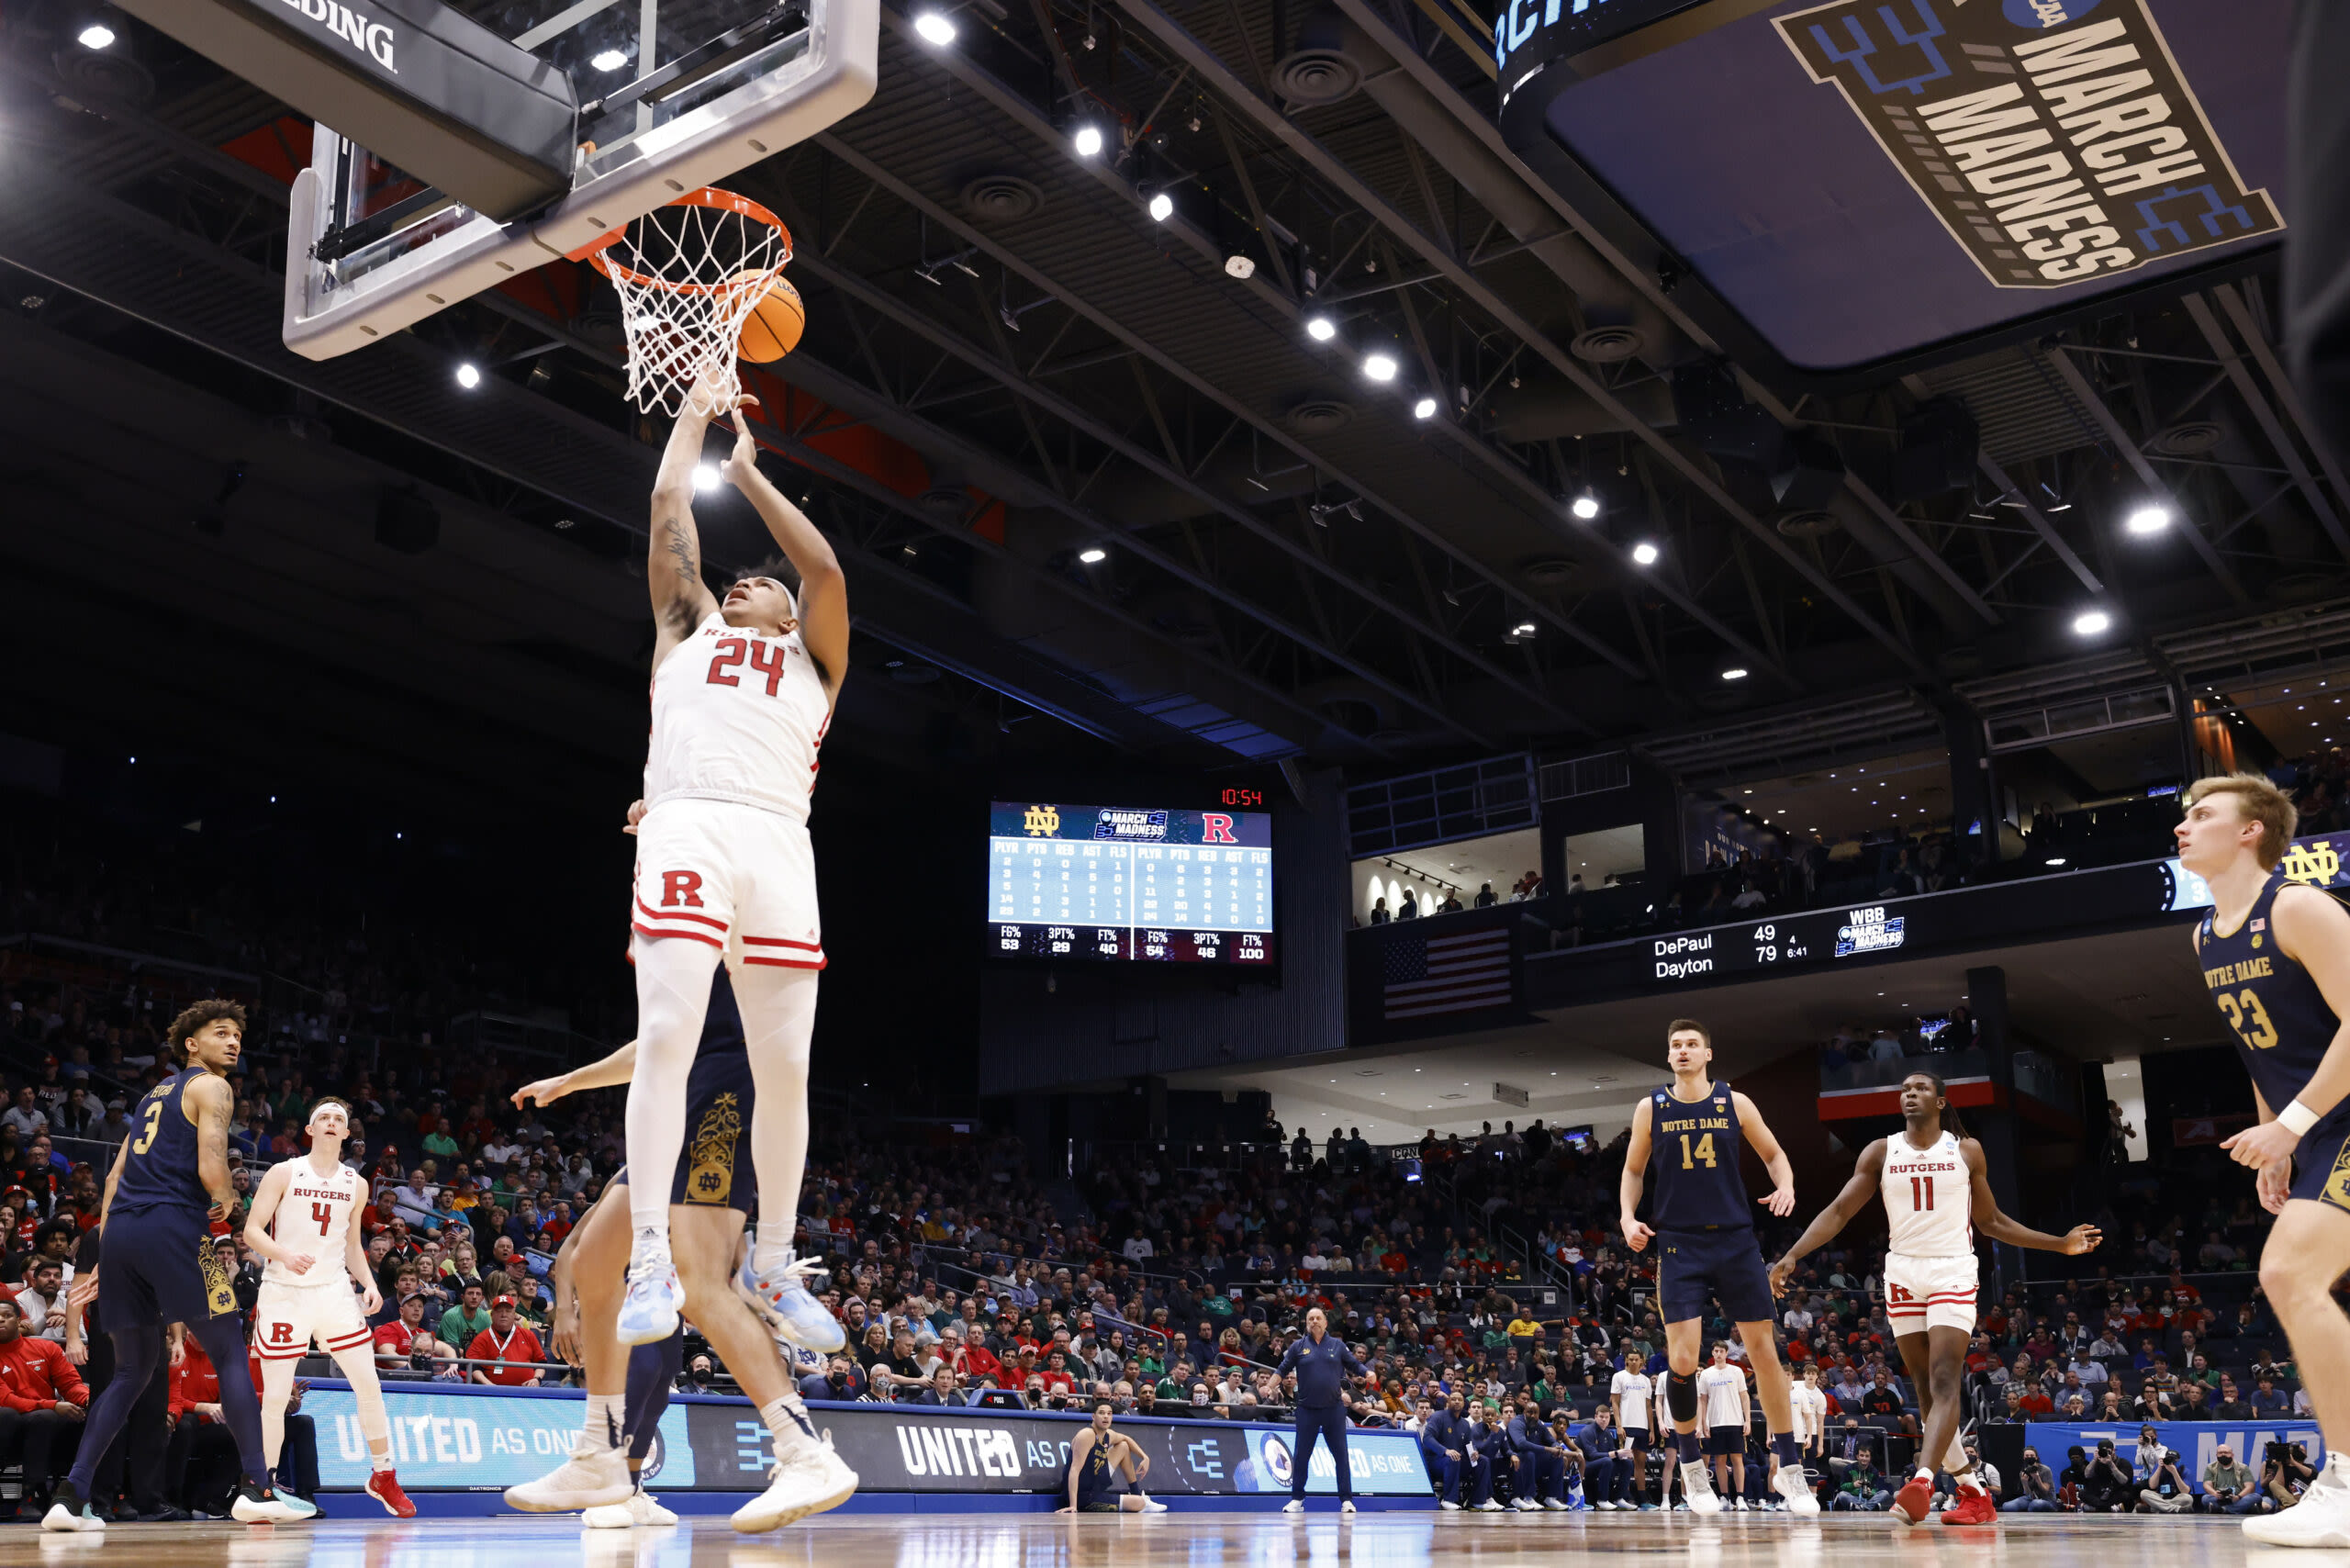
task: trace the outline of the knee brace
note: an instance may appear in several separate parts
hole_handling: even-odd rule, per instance
[[[1668,1407],[1675,1424],[1694,1421],[1697,1414],[1698,1405],[1694,1374],[1684,1374],[1676,1371],[1668,1372],[1666,1387]]]

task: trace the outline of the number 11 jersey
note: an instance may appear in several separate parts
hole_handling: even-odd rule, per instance
[[[272,1222],[271,1232],[279,1244],[309,1253],[315,1260],[308,1271],[298,1274],[274,1259],[264,1265],[263,1282],[291,1289],[334,1284],[351,1289],[347,1260],[348,1233],[365,1184],[351,1167],[339,1165],[332,1175],[320,1177],[308,1156],[300,1156],[282,1163],[289,1179]]]

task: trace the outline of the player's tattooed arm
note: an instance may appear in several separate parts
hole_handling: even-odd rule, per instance
[[[228,1152],[228,1132],[234,1094],[226,1081],[208,1073],[196,1076],[183,1092],[184,1102],[193,1102],[196,1132],[198,1179],[213,1201],[211,1218],[224,1221],[234,1210],[237,1198]]]
[[[674,422],[662,459],[652,497],[647,573],[648,588],[656,624],[655,666],[718,607],[701,576],[701,553],[691,510],[695,472],[699,463],[710,415],[688,409]]]
[[[1880,1189],[1886,1149],[1886,1139],[1880,1138],[1867,1145],[1857,1159],[1854,1172],[1833,1202],[1817,1215],[1788,1251],[1769,1269],[1770,1282],[1774,1294],[1782,1293],[1799,1260],[1840,1233]]]

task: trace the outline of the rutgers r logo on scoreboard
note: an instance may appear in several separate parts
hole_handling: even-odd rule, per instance
[[[1213,812],[1202,813],[1202,844],[1237,845],[1238,841],[1234,833],[1234,819],[1230,814]]]

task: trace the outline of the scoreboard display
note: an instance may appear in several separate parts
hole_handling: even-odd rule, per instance
[[[1275,954],[1271,815],[1262,811],[1200,810],[997,801],[990,806],[988,950],[997,957],[1101,961],[1214,963],[1271,967]]]
[[[1883,956],[1900,956],[1909,941],[1914,913],[1875,905],[1835,911],[1812,912],[1647,939],[1655,983],[1684,983],[1742,972],[1761,973],[1817,963]]]

